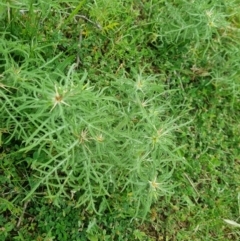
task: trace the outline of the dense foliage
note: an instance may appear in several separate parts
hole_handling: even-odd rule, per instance
[[[239,240],[238,224],[240,199],[239,188],[240,130],[238,120],[240,116],[240,73],[239,69],[240,59],[240,0],[219,1],[177,0],[126,1],[112,0],[81,1],[77,0],[66,1],[26,0],[19,1],[3,0],[0,4],[0,178],[1,185],[0,204],[0,240],[60,240],[91,240]]]

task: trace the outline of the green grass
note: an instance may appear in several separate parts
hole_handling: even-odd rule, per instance
[[[88,1],[14,1],[4,0],[0,5],[0,178],[1,185],[0,204],[0,240],[44,241],[55,240],[92,241],[109,240],[239,240],[240,195],[239,190],[240,130],[239,126],[240,108],[240,59],[239,55],[240,33],[239,0],[221,1],[166,1],[115,1],[104,0]]]

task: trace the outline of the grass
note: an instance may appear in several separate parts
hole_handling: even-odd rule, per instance
[[[240,73],[238,69],[240,60],[239,53],[240,31],[239,0],[211,2],[207,1],[111,1],[107,0],[89,1],[5,1],[0,4],[0,42],[0,179],[1,183],[0,208],[0,240],[60,240],[91,240],[239,240],[239,165],[240,151],[239,127]]]

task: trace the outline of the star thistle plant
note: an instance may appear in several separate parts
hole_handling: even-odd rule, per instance
[[[70,49],[75,53],[67,58],[58,48],[62,44],[53,42],[45,42],[43,38],[62,38],[69,30],[55,36],[44,36],[47,30],[41,31],[42,24],[38,25],[40,33],[33,38],[35,29],[22,20],[29,14],[27,9],[19,20],[27,28],[17,31],[21,33],[30,31],[28,36],[31,40],[31,48],[26,46],[26,41],[14,43],[6,40],[5,46],[9,51],[2,50],[5,61],[2,67],[0,90],[1,102],[0,112],[2,118],[0,124],[1,135],[4,135],[4,143],[17,142],[17,155],[28,157],[18,161],[27,167],[26,188],[26,194],[23,200],[27,202],[38,197],[46,199],[58,207],[64,198],[75,203],[75,207],[80,207],[90,213],[94,212],[100,214],[104,212],[104,205],[110,210],[129,205],[129,210],[120,211],[132,217],[145,217],[154,201],[161,196],[168,195],[173,185],[163,188],[165,183],[170,179],[176,165],[181,159],[175,154],[174,135],[175,127],[172,120],[166,112],[169,108],[164,83],[158,74],[149,73],[148,67],[135,68],[130,78],[128,73],[124,69],[124,64],[117,68],[116,74],[105,73],[103,68],[95,69],[83,67],[91,63],[88,55],[82,64],[80,58],[83,51],[87,51],[90,47],[78,49],[83,45],[87,43],[84,39],[92,36],[82,36],[84,31],[79,29],[80,35],[76,37],[77,41]],[[15,61],[13,56],[14,52],[19,53],[19,61]],[[158,131],[158,127],[163,127],[165,135]],[[10,15],[11,24],[15,24],[14,16]],[[15,10],[16,16],[20,9],[19,5]],[[37,11],[34,16],[41,18]],[[76,57],[76,49],[80,50]],[[42,43],[41,48],[37,43]],[[152,192],[155,196],[148,195]],[[157,180],[161,180],[161,186]],[[62,32],[59,28],[57,33]]]
[[[104,90],[96,90],[90,86],[86,86],[87,75],[72,71],[68,77],[61,76],[59,85],[56,79],[51,83],[43,82],[45,77],[38,81],[27,81],[16,87],[16,92],[18,96],[18,102],[15,108],[21,110],[21,119],[19,124],[15,126],[14,135],[18,134],[18,138],[25,142],[21,147],[20,152],[27,152],[33,158],[29,164],[34,175],[28,178],[33,185],[27,195],[26,200],[32,197],[39,188],[46,188],[46,196],[57,205],[61,197],[67,197],[71,200],[75,198],[77,206],[84,206],[88,209],[98,212],[95,202],[100,198],[104,201],[108,195],[113,197],[120,192],[127,197],[129,193],[139,200],[139,209],[134,215],[144,215],[140,210],[147,200],[149,208],[153,200],[149,196],[149,184],[156,200],[158,195],[164,195],[165,191],[159,187],[159,183],[155,179],[148,182],[154,173],[162,173],[164,168],[158,161],[168,157],[169,153],[164,151],[169,145],[165,140],[167,136],[161,135],[161,132],[156,130],[155,126],[162,122],[167,129],[167,120],[161,120],[163,110],[151,116],[152,109],[157,107],[154,99],[147,91],[139,92],[134,81],[128,84],[128,88],[122,88],[121,83],[115,82],[121,92],[126,94],[130,91],[136,95],[130,95],[126,105],[125,101],[120,101],[112,96],[105,95]],[[49,104],[47,100],[52,90],[54,85],[54,93],[51,99],[51,107],[49,116]],[[155,133],[151,145],[148,138],[141,137]],[[152,161],[143,161],[138,156],[139,151],[147,159]],[[13,123],[16,119],[10,114],[6,120]],[[25,122],[29,123],[22,133],[21,126]],[[154,85],[154,79],[150,79],[148,86]],[[35,112],[30,111],[29,106],[34,106]],[[37,77],[45,76],[42,71]],[[24,92],[29,97],[25,99]],[[142,103],[140,99],[147,100]],[[107,88],[110,93],[112,88]],[[178,160],[173,156],[173,161]],[[21,97],[17,93],[21,91]],[[67,77],[68,81],[63,82]],[[60,111],[55,111],[58,107]],[[136,102],[136,96],[139,101]]]

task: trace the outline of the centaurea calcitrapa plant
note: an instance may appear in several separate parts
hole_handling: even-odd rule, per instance
[[[175,185],[171,180],[177,162],[181,161],[177,154],[177,149],[174,144],[174,131],[177,127],[173,118],[167,115],[170,107],[167,103],[170,94],[165,90],[159,75],[146,74],[143,67],[130,76],[124,72],[117,76],[102,71],[99,75],[100,82],[105,75],[109,84],[96,85],[97,80],[92,81],[87,69],[79,68],[79,64],[73,56],[66,58],[62,52],[57,49],[57,42],[43,42],[39,45],[39,38],[49,37],[41,27],[41,14],[37,9],[33,10],[34,4],[26,12],[21,5],[15,5],[6,17],[10,19],[9,24],[6,31],[1,33],[1,88],[0,127],[3,146],[17,145],[13,152],[6,154],[4,158],[10,155],[20,157],[14,164],[16,168],[21,166],[20,171],[25,167],[24,174],[18,173],[24,178],[22,191],[25,201],[32,200],[37,197],[42,197],[60,206],[62,200],[69,199],[77,207],[85,208],[87,212],[95,212],[100,214],[107,210],[114,210],[129,217],[145,217],[153,202],[157,201],[160,196],[170,195]],[[30,27],[24,32],[20,25],[28,23]],[[30,11],[35,14],[34,21],[31,17]],[[15,39],[16,34],[24,40]],[[63,38],[60,33],[56,38]],[[16,15],[12,16],[13,11]]]
[[[117,88],[120,96],[125,96],[123,100],[119,97],[106,95],[104,89],[95,90],[89,83],[87,79],[87,73],[77,73],[72,65],[69,69],[67,75],[60,73],[50,75],[45,71],[38,71],[33,75],[26,70],[19,69],[18,78],[14,76],[14,84],[9,85],[6,77],[11,70],[7,69],[3,74],[2,81],[9,89],[2,89],[2,127],[5,131],[4,142],[8,143],[15,141],[19,143],[19,153],[24,153],[31,158],[27,160],[22,160],[29,169],[28,178],[29,185],[26,199],[33,197],[40,190],[44,190],[44,197],[50,199],[57,204],[62,197],[76,200],[76,206],[84,206],[88,209],[101,212],[96,204],[99,199],[103,202],[113,198],[116,193],[125,195],[130,205],[134,205],[134,215],[140,214],[144,206],[144,211],[148,210],[152,202],[162,195],[169,193],[173,186],[169,181],[175,166],[176,159],[171,131],[176,128],[173,120],[165,116],[166,108],[159,100],[163,98],[164,92],[163,87],[156,83],[156,79],[137,75],[135,80],[124,78],[108,89]],[[156,96],[151,95],[151,88],[159,90]]]

